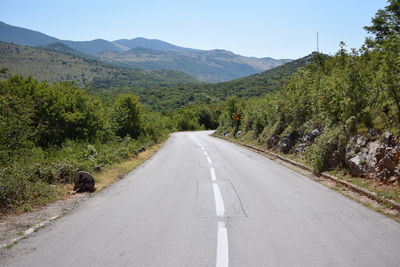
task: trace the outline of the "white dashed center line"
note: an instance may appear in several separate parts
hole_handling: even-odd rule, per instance
[[[228,237],[227,230],[225,222],[218,221],[217,245],[217,252],[216,267],[228,267],[229,265],[229,256],[228,241]]]
[[[210,172],[212,181],[216,181],[216,177],[215,170],[214,168],[210,168]]]
[[[219,217],[220,217],[224,216],[225,212],[224,204],[221,192],[219,186],[216,182],[214,182],[212,183],[214,195],[215,201],[216,211],[216,215]]]
[[[226,224],[224,221],[218,220],[217,244],[217,250],[216,267],[229,267],[229,257],[228,240],[228,236]],[[210,167],[210,172],[214,197],[215,200],[216,214],[221,220],[225,215],[225,209],[223,200],[220,188],[217,181],[215,170],[213,167]],[[196,139],[195,141],[199,146],[206,156],[208,163],[212,165],[212,161],[208,153],[200,143]]]

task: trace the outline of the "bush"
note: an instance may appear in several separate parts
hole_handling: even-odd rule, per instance
[[[139,102],[138,97],[131,95],[121,95],[116,101],[113,107],[110,119],[111,126],[117,136],[122,137],[129,136],[133,138],[137,138],[142,132],[142,107]]]
[[[347,142],[347,135],[341,126],[333,129],[328,129],[321,135],[316,139],[315,143],[308,148],[305,153],[306,159],[308,163],[314,172],[319,173],[334,167],[340,165],[344,162],[345,149]]]

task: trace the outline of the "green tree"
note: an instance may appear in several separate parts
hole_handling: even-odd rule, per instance
[[[60,145],[67,140],[86,140],[90,141],[95,139],[97,132],[102,126],[102,121],[98,111],[102,108],[102,104],[93,97],[84,92],[71,83],[56,83],[49,85],[43,82],[38,82],[30,77],[26,78],[19,76],[13,76],[8,79],[0,82],[0,95],[9,95],[26,103],[32,108],[32,113],[30,126],[35,130],[35,142],[42,147],[49,147],[53,145]]]
[[[117,136],[122,137],[129,136],[133,138],[137,138],[142,132],[142,107],[139,102],[138,97],[133,95],[126,94],[120,96],[116,101],[112,109],[110,119],[110,123],[112,128]]]
[[[397,125],[400,125],[400,36],[396,36],[382,42],[380,46],[379,61],[379,68],[376,74],[375,79],[375,86],[377,90],[377,95],[381,95],[380,99],[385,105],[385,109],[389,108],[390,106],[394,106]],[[386,112],[389,116],[390,109]]]
[[[363,27],[370,33],[372,33],[375,37],[375,41],[379,43],[380,42],[388,39],[396,35],[400,34],[400,0],[388,0],[388,5],[383,9],[378,10],[375,16],[371,20],[372,25]]]
[[[0,95],[0,166],[5,166],[8,161],[25,149],[33,147],[33,143],[32,141],[36,131],[30,126],[32,122],[31,118],[32,116],[32,108],[27,102],[15,97],[8,95]]]

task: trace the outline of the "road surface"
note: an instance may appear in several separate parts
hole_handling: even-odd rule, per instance
[[[210,132],[174,133],[163,148],[152,158],[124,179],[86,201],[73,211],[48,225],[10,249],[2,249],[0,265],[7,266],[239,266],[400,266],[400,224],[393,221],[359,204],[260,155],[225,141],[209,136]]]

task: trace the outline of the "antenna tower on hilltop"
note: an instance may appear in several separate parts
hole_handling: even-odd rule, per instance
[[[319,54],[319,34],[317,31],[317,50],[316,50]]]

